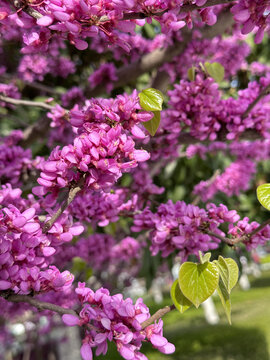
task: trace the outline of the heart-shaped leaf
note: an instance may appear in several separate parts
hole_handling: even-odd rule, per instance
[[[224,68],[220,63],[216,62],[213,63],[205,62],[204,65],[207,72],[215,81],[219,83],[220,82],[224,79]]]
[[[268,210],[270,210],[270,184],[268,183],[260,185],[257,189],[257,197],[262,206],[266,208]]]
[[[175,306],[179,311],[180,313],[184,313],[192,304],[183,294],[179,287],[178,280],[175,280],[171,288],[171,297],[173,302]]]
[[[178,278],[180,288],[186,298],[187,297],[197,308],[204,301],[211,296],[218,286],[219,276],[219,272],[216,265],[213,263],[208,262],[201,264],[197,264],[190,262],[186,262],[181,265],[179,273],[179,280]]]
[[[163,95],[160,91],[153,88],[148,88],[139,93],[140,104],[143,109],[147,111],[162,111]]]
[[[160,111],[153,111],[154,115],[152,119],[146,122],[141,123],[143,124],[143,125],[153,137],[157,131],[160,124]]]

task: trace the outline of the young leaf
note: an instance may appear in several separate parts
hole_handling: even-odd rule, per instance
[[[187,297],[197,308],[204,301],[211,296],[218,286],[219,277],[219,273],[217,267],[214,263],[207,262],[203,264],[197,264],[190,262],[186,262],[181,265],[179,273],[179,280],[178,278],[180,288],[186,298]]]
[[[140,104],[143,109],[147,111],[162,111],[163,95],[160,91],[153,88],[148,88],[139,93]]]
[[[195,79],[195,73],[196,67],[192,66],[192,67],[188,69],[187,75],[189,80],[192,81],[196,80]]]
[[[146,122],[142,122],[143,125],[148,131],[151,135],[152,136],[154,136],[156,132],[157,131],[160,124],[160,111],[153,111],[154,115],[152,119]]]
[[[213,63],[205,62],[204,65],[207,72],[215,81],[219,83],[220,82],[224,79],[224,68],[220,63],[216,62]]]
[[[211,257],[211,253],[209,252],[204,255],[203,256],[201,251],[199,251],[200,263],[202,264],[206,262],[210,262],[209,261]]]
[[[268,210],[270,210],[270,184],[268,183],[260,185],[257,189],[257,196],[258,200],[261,204],[264,207]]]
[[[175,306],[179,311],[180,313],[184,313],[192,304],[183,294],[179,287],[178,280],[175,280],[171,288],[171,298]]]
[[[220,278],[219,284],[217,290],[219,296],[221,300],[223,306],[229,323],[231,324],[231,305],[230,296],[224,284],[222,279]]]

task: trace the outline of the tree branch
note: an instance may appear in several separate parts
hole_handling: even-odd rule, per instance
[[[118,81],[114,82],[114,88],[121,87],[133,81],[143,74],[159,67],[168,62],[172,61],[174,57],[182,53],[186,48],[192,37],[192,31],[185,29],[182,31],[183,37],[183,41],[180,43],[174,44],[166,48],[159,48],[150,53],[143,55],[142,58],[117,70],[116,74]],[[233,24],[233,16],[227,11],[220,15],[217,22],[214,26],[206,26],[200,30],[203,38],[212,38],[220,34],[221,34]],[[106,87],[106,83],[102,83],[93,89],[86,90],[86,97],[94,97],[103,93]]]
[[[32,17],[36,19],[43,17],[43,15],[36,10],[30,6],[25,5],[25,2],[20,0],[9,0],[9,2],[13,5],[19,10],[21,9],[23,11]]]
[[[209,235],[210,236],[216,237],[217,238],[222,241],[231,246],[235,245],[234,244],[231,239],[225,237],[209,230],[204,230],[203,228],[202,232]]]
[[[37,102],[28,100],[16,99],[0,95],[0,101],[4,101],[3,102],[15,105],[21,105],[33,107],[40,107],[47,110],[51,110],[55,107],[54,106],[47,104],[43,102]]]
[[[48,232],[55,222],[67,208],[74,199],[78,193],[79,192],[81,191],[84,185],[85,176],[82,176],[78,183],[71,187],[69,191],[67,199],[65,201],[55,213],[51,218],[51,219],[47,221],[44,225],[42,230],[44,234],[45,233]]]
[[[77,316],[79,315],[75,311],[71,309],[67,309],[57,305],[50,303],[41,301],[32,297],[28,295],[24,295],[14,294],[6,296],[6,294],[0,293],[0,297],[1,296],[6,300],[10,302],[17,303],[27,303],[35,307],[40,311],[47,310],[53,311],[61,315],[67,314],[71,314]]]
[[[169,306],[165,306],[164,308],[160,309],[148,319],[141,324],[142,329],[146,329],[145,328],[161,318],[166,314],[175,309],[175,306],[173,305]]]
[[[214,6],[219,5],[228,5],[233,3],[237,0],[209,0],[203,5],[199,6],[195,4],[190,4],[182,5],[179,11],[179,14],[183,13],[187,13],[196,10],[200,10],[205,8]],[[163,15],[164,13],[168,12],[169,9],[165,9],[165,10],[154,13],[140,12],[134,12],[126,13],[124,14],[122,19],[120,19],[121,21],[125,20],[140,19],[144,19],[150,17],[159,17]],[[106,16],[104,16],[100,18],[99,22],[105,22],[111,20]]]
[[[270,224],[270,219],[268,219],[250,233],[244,235],[239,238],[234,238],[232,241],[232,243],[233,245],[238,243],[247,241],[251,239],[252,237],[253,236],[259,232],[265,227]]]
[[[252,110],[258,103],[262,98],[270,93],[270,84],[263,89],[262,90],[254,101],[251,103],[243,114],[242,117],[242,119],[246,118]]]

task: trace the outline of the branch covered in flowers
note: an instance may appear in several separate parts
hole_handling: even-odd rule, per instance
[[[40,311],[49,310],[57,313],[61,315],[68,314],[70,314],[76,316],[77,314],[74,310],[70,309],[67,309],[57,305],[39,300],[30,296],[31,295],[10,294],[0,293],[0,297],[1,296],[6,300],[10,302],[17,303],[26,303],[36,308]]]
[[[116,71],[116,77],[118,80],[114,82],[114,88],[121,87],[133,81],[143,74],[160,67],[165,63],[172,61],[174,57],[182,53],[192,38],[192,32],[188,30],[183,30],[182,35],[183,39],[175,44],[171,45],[166,48],[157,49],[143,56],[137,61],[122,67]],[[217,23],[210,27],[205,27],[200,30],[203,38],[212,38],[220,34],[224,33],[225,30],[230,28],[233,22],[233,18],[229,12],[223,12],[219,17]],[[86,90],[87,97],[97,96],[105,92],[106,84],[101,84],[91,90]]]

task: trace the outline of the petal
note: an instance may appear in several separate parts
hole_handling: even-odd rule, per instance
[[[158,347],[166,345],[168,342],[166,338],[162,336],[154,334],[152,334],[152,337],[151,335],[150,340],[153,345]]]
[[[168,342],[166,345],[158,348],[159,351],[165,354],[171,354],[171,353],[175,352],[175,346],[172,344]]]
[[[63,322],[67,325],[70,326],[75,326],[79,324],[79,318],[77,316],[70,314],[64,314],[62,317]]]
[[[0,290],[6,290],[10,288],[11,288],[12,284],[8,281],[2,280],[0,280]]]
[[[81,355],[83,359],[84,360],[92,360],[93,356],[92,354],[92,350],[89,344],[83,344],[80,350]]]

